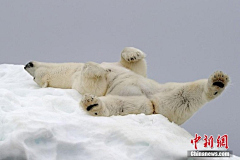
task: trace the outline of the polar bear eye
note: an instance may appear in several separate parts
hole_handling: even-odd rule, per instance
[[[97,113],[94,114],[97,115]]]

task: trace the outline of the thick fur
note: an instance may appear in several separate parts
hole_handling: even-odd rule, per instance
[[[25,65],[24,69],[32,76],[34,80],[39,86],[43,88],[47,87],[51,87],[67,89],[76,89],[79,93],[83,94],[87,93],[91,93],[98,96],[104,96],[107,91],[107,79],[106,74],[111,71],[111,67],[104,67],[104,63],[102,64],[98,64],[93,62],[83,63],[59,63],[61,64],[53,63],[47,63],[32,61]],[[145,53],[140,50],[133,47],[125,47],[121,54],[121,58],[120,62],[109,63],[110,66],[117,66],[124,71],[128,71],[130,70],[142,76],[146,77],[146,62],[144,58],[146,57]]]
[[[102,116],[121,115],[145,113],[146,114],[161,114],[177,124],[182,124],[187,120],[199,109],[206,103],[220,95],[226,87],[229,81],[229,77],[227,75],[220,71],[215,72],[207,79],[198,80],[193,82],[181,83],[172,83],[160,84],[150,79],[146,78],[146,72],[147,68],[145,60],[145,54],[136,48],[128,47],[123,50],[120,62],[114,63],[105,63],[97,64],[92,62],[84,64],[67,63],[65,64],[54,64],[35,62],[30,62],[24,68],[34,77],[36,82],[42,87],[48,87],[71,88],[75,89],[83,95],[80,105],[90,114],[96,116]]]

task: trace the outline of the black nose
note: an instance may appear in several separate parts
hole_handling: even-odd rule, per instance
[[[34,67],[33,63],[31,62],[30,62],[26,64],[24,68],[24,69]]]

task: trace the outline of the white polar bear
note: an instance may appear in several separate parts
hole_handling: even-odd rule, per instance
[[[145,59],[145,55],[141,50],[131,47],[127,47],[122,51],[120,62],[112,63],[103,63],[99,64],[91,62],[85,63],[66,63],[60,64],[36,62],[30,62],[24,67],[26,71],[33,76],[36,83],[41,87],[73,88],[83,95],[80,105],[90,114],[96,116],[106,116],[117,115],[138,114],[143,113],[148,115],[151,114],[161,114],[168,118],[169,120],[179,125],[183,124],[187,120],[199,109],[206,103],[220,95],[226,87],[229,81],[229,77],[221,71],[217,71],[207,79],[198,80],[193,82],[181,83],[172,83],[160,84],[150,79],[146,78],[146,74],[147,68]]]

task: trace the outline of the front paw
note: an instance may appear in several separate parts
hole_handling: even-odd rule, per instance
[[[225,75],[222,71],[217,71],[209,77],[208,82],[209,89],[212,93],[213,95],[217,95],[221,93],[225,88],[227,85],[229,81],[229,77],[226,73]]]
[[[121,54],[123,59],[128,62],[130,63],[139,61],[140,60],[144,58],[145,58],[145,54],[140,50],[133,47],[128,47],[124,48],[124,49]]]
[[[85,94],[85,96],[84,94],[80,103],[81,106],[92,115],[100,115],[101,113],[102,106],[101,103],[100,99],[96,96],[91,94]]]

